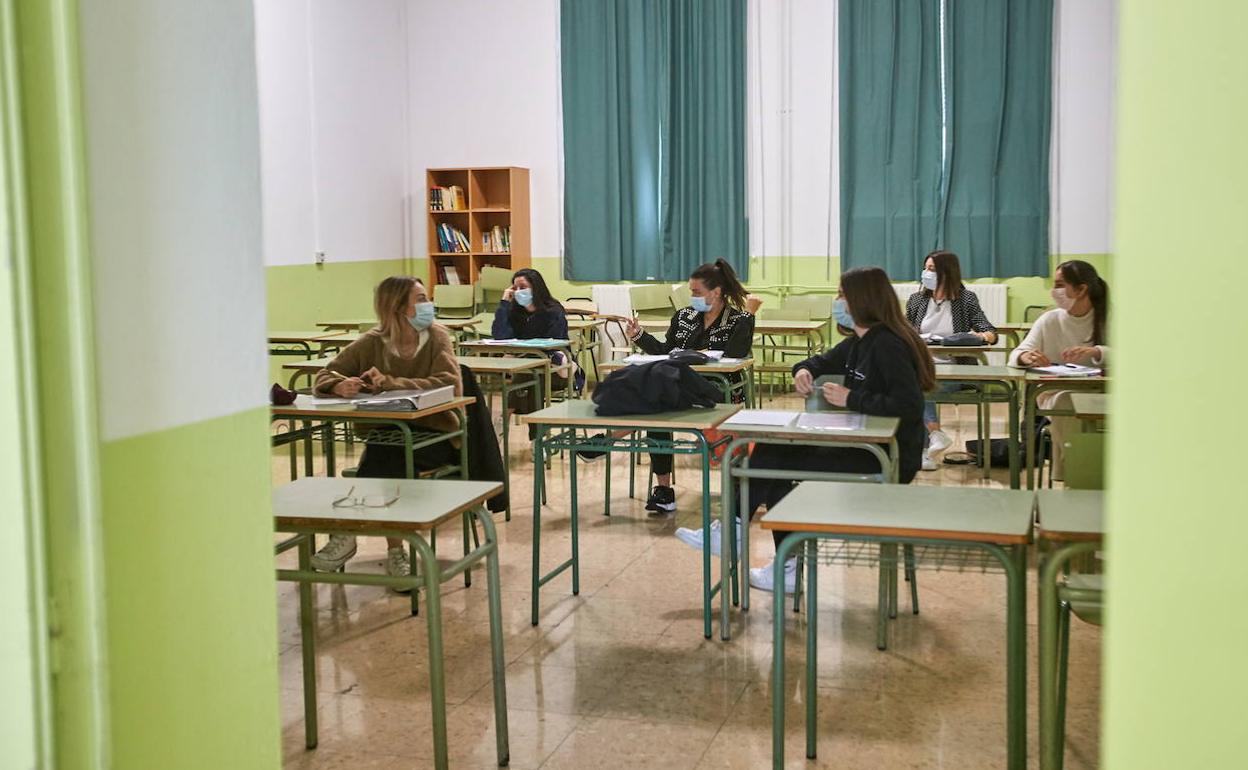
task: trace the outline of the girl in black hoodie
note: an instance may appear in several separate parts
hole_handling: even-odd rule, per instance
[[[794,365],[793,369],[796,391],[805,397],[813,391],[815,378],[825,375],[843,375],[845,384],[826,383],[820,387],[822,397],[833,405],[869,415],[898,417],[900,421],[897,434],[900,483],[909,483],[920,469],[926,432],[923,420],[924,394],[935,386],[934,364],[926,346],[905,319],[886,272],[876,267],[852,269],[840,277],[840,292],[834,307],[837,325],[849,337],[830,350]],[[791,446],[759,444],[750,457],[751,468],[784,469],[865,474],[882,472],[875,456],[863,450],[840,447]],[[795,481],[752,479],[749,506],[752,512],[762,504],[773,507],[794,487]],[[750,570],[751,585],[764,590],[772,589],[773,575],[772,565]],[[795,580],[795,562],[788,563],[785,570],[786,588],[790,591]],[[783,536],[776,532],[777,546]]]

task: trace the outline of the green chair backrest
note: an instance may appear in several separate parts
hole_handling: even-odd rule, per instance
[[[673,312],[670,286],[665,284],[641,284],[630,287],[630,297],[632,307],[639,317],[647,319],[662,318],[670,318]]]
[[[1065,439],[1064,452],[1064,483],[1068,489],[1104,489],[1104,463],[1105,433],[1079,433],[1071,434]]]
[[[448,317],[471,317],[475,311],[475,298],[474,285],[448,285],[442,284],[435,288],[433,302],[439,314]]]
[[[769,308],[765,306],[759,310],[760,317],[764,320],[768,320],[803,321],[812,320],[810,310],[804,307],[790,307],[786,305],[779,307]]]
[[[686,283],[672,284],[669,289],[669,301],[673,310],[690,305],[691,294],[687,282]]]
[[[801,309],[807,311],[807,320],[823,320],[830,319],[832,315],[832,309],[835,298],[833,294],[806,294],[802,295],[793,295],[786,298],[781,305],[781,309]]]

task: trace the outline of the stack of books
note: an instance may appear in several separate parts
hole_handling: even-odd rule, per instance
[[[439,224],[436,230],[439,243],[439,251],[446,253],[466,253],[471,250],[468,240],[463,231],[444,222]]]
[[[445,211],[463,210],[467,208],[462,187],[455,185],[447,187],[431,187],[429,196],[430,210],[439,211]]]
[[[483,251],[491,253],[509,253],[511,248],[510,239],[510,226],[496,226],[482,233]]]

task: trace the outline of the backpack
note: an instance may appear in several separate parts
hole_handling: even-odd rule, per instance
[[[688,364],[671,360],[663,360],[645,364],[627,366],[608,375],[594,390],[592,398],[596,406],[596,414],[603,416],[647,414],[711,407],[721,400],[722,395],[718,388],[692,370]]]

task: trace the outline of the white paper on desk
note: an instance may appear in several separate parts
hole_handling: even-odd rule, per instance
[[[298,394],[293,406],[299,408],[311,408],[346,405],[352,403],[352,399],[317,397],[305,394]]]
[[[666,360],[670,357],[666,355],[632,354],[621,360],[626,364],[640,364]]]
[[[726,426],[736,425],[784,427],[791,425],[798,412],[794,411],[763,410],[748,409],[737,412],[721,424]]]
[[[861,430],[865,425],[865,415],[853,412],[806,412],[799,415],[796,426],[803,429],[825,431],[848,431]]]
[[[717,359],[720,363],[729,364],[736,364],[742,362],[747,359],[739,358],[725,357],[721,357]]]
[[[1101,368],[1090,367],[1072,364],[1060,364],[1056,365],[1041,367],[1036,367],[1032,370],[1043,375],[1059,377],[1089,377],[1100,376],[1102,372]]]
[[[511,345],[516,343],[519,341],[513,337],[509,339],[483,339],[477,340],[480,344],[495,345]]]
[[[705,350],[707,351],[702,351],[710,360],[715,361],[719,361],[723,359],[723,351],[717,350]]]

